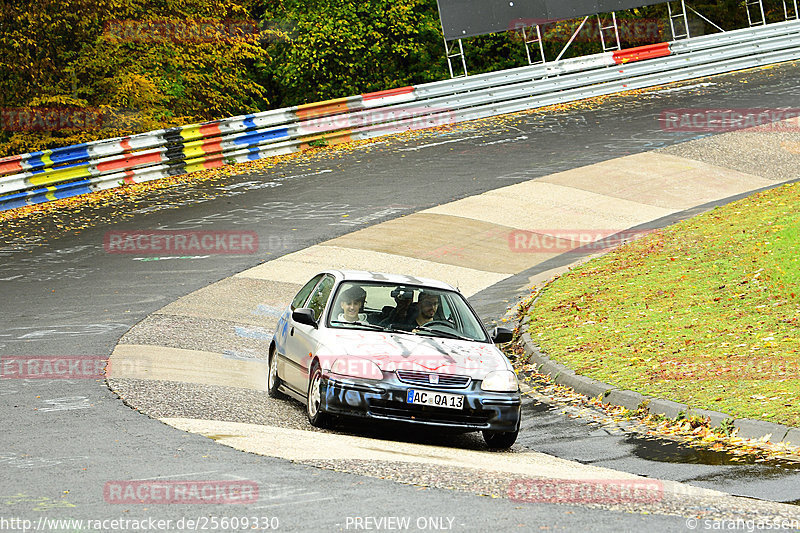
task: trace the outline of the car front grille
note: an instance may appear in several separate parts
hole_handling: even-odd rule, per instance
[[[402,382],[410,384],[428,386],[434,386],[438,388],[464,388],[468,386],[471,380],[469,376],[464,376],[416,371],[396,370],[397,378]],[[438,377],[438,383],[431,382],[430,378],[432,375]]]
[[[370,400],[369,405],[369,411],[374,415],[403,420],[427,422],[444,425],[461,426],[470,426],[478,428],[487,427],[491,412],[483,411],[473,411],[468,409],[460,410],[449,409],[430,406],[423,406],[383,400]]]

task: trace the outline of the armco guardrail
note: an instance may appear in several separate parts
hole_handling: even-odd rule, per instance
[[[378,92],[181,127],[144,133],[0,159],[0,211],[208,168],[294,152],[321,140],[331,144],[502,114],[606,94],[800,58],[800,21],[792,21],[673,42],[658,44],[457,79]]]

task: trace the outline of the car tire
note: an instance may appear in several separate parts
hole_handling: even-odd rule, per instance
[[[270,350],[268,364],[268,368],[267,393],[270,398],[280,399],[284,399],[285,395],[278,390],[282,382],[277,373],[277,353],[273,346]]]
[[[504,432],[484,430],[483,435],[485,442],[490,449],[501,450],[510,448],[515,442],[517,438],[519,430],[517,430],[510,432]]]
[[[319,428],[323,428],[328,426],[330,419],[329,415],[325,413],[322,407],[321,385],[322,383],[322,372],[319,364],[315,361],[312,365],[309,375],[310,375],[306,404],[307,406],[306,412],[311,425]]]

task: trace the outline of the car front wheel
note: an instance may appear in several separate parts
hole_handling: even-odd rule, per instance
[[[278,375],[277,366],[277,352],[272,348],[270,351],[268,365],[268,377],[267,388],[268,396],[272,398],[281,399],[285,397],[279,390],[279,386],[281,385],[281,381]]]
[[[497,450],[510,448],[516,440],[518,435],[518,430],[510,432],[503,432],[484,430],[483,433],[484,440],[490,449],[497,449]]]
[[[307,414],[309,422],[316,427],[322,428],[327,426],[329,421],[329,416],[323,411],[322,404],[322,394],[321,390],[322,384],[322,373],[319,365],[316,361],[311,368],[308,392],[307,397]]]

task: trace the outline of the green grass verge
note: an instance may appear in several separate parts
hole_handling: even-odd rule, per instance
[[[644,237],[574,269],[544,288],[536,304],[529,308],[531,337],[549,356],[583,374],[623,388],[733,415],[800,426],[800,189],[800,184],[791,184],[745,198]]]

